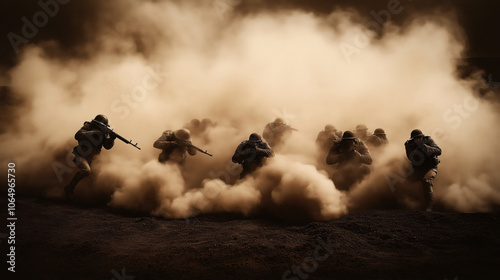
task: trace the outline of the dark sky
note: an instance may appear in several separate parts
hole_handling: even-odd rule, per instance
[[[400,25],[407,23],[416,17],[420,17],[432,14],[440,15],[450,11],[456,11],[459,22],[464,31],[469,44],[466,56],[473,61],[485,62],[485,57],[491,58],[487,61],[497,61],[500,56],[500,1],[486,0],[400,0],[400,4],[405,8],[400,14],[394,15],[391,19],[391,23]],[[93,32],[96,28],[97,17],[113,8],[112,2],[117,0],[104,1],[92,0],[58,0],[62,2],[68,1],[67,5],[59,5],[60,10],[55,17],[49,19],[48,23],[37,31],[36,36],[30,39],[30,43],[36,43],[47,40],[56,40],[66,49],[69,55],[80,43],[93,39]],[[301,9],[319,14],[327,14],[338,8],[349,8],[357,10],[361,16],[365,16],[369,20],[371,16],[370,11],[376,12],[387,8],[388,3],[395,0],[274,0],[270,1],[242,0],[242,2],[238,7],[240,13],[253,13],[262,10]],[[22,18],[32,19],[33,15],[42,8],[36,3],[40,0],[3,0],[0,4],[0,32],[2,36],[0,42],[0,64],[12,66],[16,59],[16,54],[7,36],[9,32],[20,34],[24,24]],[[41,0],[45,2],[56,0]],[[183,0],[187,1],[201,1],[199,0]],[[230,0],[216,0],[220,1],[232,1]]]

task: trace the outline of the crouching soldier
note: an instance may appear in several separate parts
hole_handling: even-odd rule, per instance
[[[425,136],[420,129],[416,129],[411,132],[411,138],[405,142],[406,154],[412,165],[413,171],[413,178],[421,182],[423,188],[425,200],[425,207],[427,211],[432,211],[433,197],[433,181],[437,174],[437,166],[440,162],[438,158],[442,151],[441,150],[430,136]]]
[[[324,152],[328,152],[335,142],[341,139],[342,135],[342,132],[337,130],[333,125],[329,124],[327,124],[324,130],[320,131],[316,139],[316,144],[319,149]]]
[[[251,173],[263,165],[266,159],[274,154],[272,149],[266,142],[262,141],[262,138],[256,133],[252,133],[248,139],[240,143],[235,152],[231,160],[235,163],[242,164],[243,170],[240,174],[240,178],[244,178],[247,174]]]
[[[79,170],[74,176],[70,182],[65,188],[66,199],[70,199],[73,194],[75,188],[79,181],[90,175],[91,171],[90,165],[95,157],[100,154],[102,147],[108,150],[114,146],[114,142],[116,135],[112,133],[103,133],[99,127],[100,124],[107,126],[108,124],[108,118],[101,114],[100,114],[95,117],[93,121],[84,123],[80,130],[78,130],[74,137],[78,141],[78,145],[74,147],[73,151],[74,157],[73,161]]]
[[[375,147],[380,147],[385,145],[388,144],[388,140],[385,131],[381,128],[376,128],[373,135],[369,136],[366,142],[366,143],[370,148]]]
[[[370,135],[371,135],[368,131],[368,130],[367,126],[363,124],[358,124],[360,125],[357,125],[355,130],[354,131],[355,137],[363,141],[367,141]]]
[[[336,171],[333,175],[332,178],[337,188],[341,190],[348,190],[354,184],[363,180],[364,177],[370,173],[370,169],[366,166],[372,164],[372,159],[369,150],[362,140],[355,137],[353,132],[349,131],[345,131],[341,140],[334,143],[330,150],[326,159],[326,163],[330,165],[337,164]]]
[[[190,156],[194,156],[198,152],[211,156],[212,154],[195,146],[191,141],[191,133],[187,128],[182,128],[175,131],[169,130],[164,131],[158,140],[154,141],[153,147],[157,148],[162,150],[158,157],[158,161],[162,163],[169,161],[183,165],[186,160],[187,155],[186,154],[187,152]]]
[[[265,127],[263,131],[263,137],[270,147],[274,148],[272,149],[280,148],[291,135],[293,131],[297,131],[296,129],[285,123],[285,121],[281,118],[277,118],[272,122],[268,123]]]
[[[196,155],[197,149],[192,145],[190,132],[187,128],[183,128],[175,131],[169,130],[164,131],[160,137],[155,141],[153,147],[163,151],[159,154],[158,161],[164,163],[168,161],[183,165],[187,157],[186,153],[192,156]]]

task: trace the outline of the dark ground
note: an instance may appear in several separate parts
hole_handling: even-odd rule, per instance
[[[471,214],[396,210],[380,210],[351,214],[326,222],[313,222],[302,224],[285,223],[269,217],[245,218],[230,214],[218,214],[195,217],[188,220],[169,220],[120,214],[107,207],[90,207],[49,200],[24,197],[18,197],[16,208],[16,273],[8,273],[9,279],[113,279],[117,280],[166,279],[500,279],[500,212]],[[7,251],[4,228],[1,241],[3,259]],[[295,274],[291,272],[295,266],[304,266]],[[7,220],[3,210],[2,219]]]

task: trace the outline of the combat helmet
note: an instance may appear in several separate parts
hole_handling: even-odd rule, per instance
[[[357,138],[355,137],[353,132],[351,131],[346,131],[343,133],[342,140],[353,140]]]
[[[375,128],[374,135],[379,135],[381,136],[386,135],[385,131],[381,128],[377,128],[376,130]]]
[[[184,128],[180,129],[179,129],[174,132],[174,136],[178,139],[184,141],[189,141],[191,138],[190,131],[188,129]]]
[[[94,120],[102,123],[106,125],[108,125],[109,121],[108,123],[108,119],[105,115],[101,114],[98,114],[94,119]]]
[[[414,129],[411,133],[411,139],[413,139],[417,137],[424,136],[424,135],[421,130],[417,129]]]
[[[363,124],[360,124],[356,126],[356,131],[360,131],[364,130],[364,131],[368,130],[367,126]]]
[[[325,127],[324,131],[334,131],[336,130],[335,126],[331,125],[332,124],[327,124]]]
[[[262,139],[260,135],[256,133],[252,133],[249,137],[249,141],[255,142],[262,141]]]
[[[285,122],[282,118],[279,117],[274,120],[274,124],[278,125],[282,125],[286,123]]]

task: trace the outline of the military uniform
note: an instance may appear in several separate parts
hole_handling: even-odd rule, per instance
[[[425,206],[428,211],[432,210],[433,198],[433,183],[438,171],[437,166],[440,162],[438,158],[442,152],[440,148],[430,136],[425,136],[420,130],[416,129],[411,132],[411,138],[405,142],[406,155],[412,164],[413,170],[413,174],[414,179],[420,181],[422,184],[425,200]]]
[[[370,147],[379,147],[388,144],[388,140],[384,130],[380,128],[378,128],[373,132],[375,133],[367,138],[366,144]]]
[[[332,165],[337,164],[337,171],[331,176],[337,188],[344,190],[347,189],[354,184],[361,181],[364,177],[370,173],[370,169],[366,165],[372,165],[372,159],[369,150],[362,140],[355,138],[353,133],[350,131],[346,131],[340,141],[335,142],[329,151],[326,161],[327,164]]]
[[[275,148],[283,144],[286,139],[290,136],[293,130],[292,127],[284,123],[284,122],[281,118],[277,118],[274,122],[268,123],[265,127],[262,134],[264,139],[269,145],[271,147]]]
[[[363,141],[367,141],[370,136],[369,132],[368,134],[368,129],[366,125],[362,124],[358,124],[360,125],[357,125],[355,130],[354,133],[357,138]]]
[[[93,160],[101,151],[103,147],[108,150],[113,147],[115,138],[100,131],[98,127],[90,122],[85,122],[81,129],[77,131],[74,137],[78,142],[78,145],[74,147],[73,151],[74,157],[73,161],[79,170],[74,176],[70,183],[65,188],[65,192],[67,197],[73,194],[74,189],[80,180],[90,175],[91,170],[90,166]],[[103,115],[98,115],[93,119],[107,125],[108,121],[107,117]]]
[[[162,163],[169,161],[181,164],[185,162],[186,157],[186,152],[192,156],[196,154],[197,150],[191,146],[191,139],[189,130],[184,128],[176,131],[168,130],[164,131],[160,137],[154,142],[153,147],[163,151],[159,154],[158,161]]]
[[[248,174],[251,173],[263,165],[266,159],[267,158],[273,155],[273,151],[269,145],[265,142],[261,140],[261,138],[258,134],[254,133],[250,135],[249,140],[246,140],[240,143],[235,152],[231,160],[235,163],[242,164],[243,170],[240,175],[240,179],[244,177]]]

